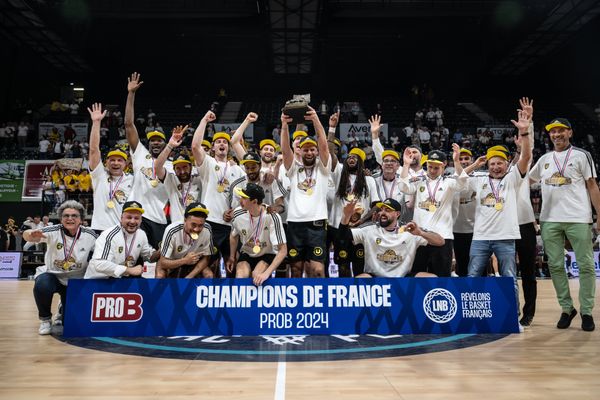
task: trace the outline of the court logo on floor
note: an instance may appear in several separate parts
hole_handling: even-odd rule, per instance
[[[502,334],[456,334],[454,335],[349,335],[309,336],[305,335],[244,337],[238,336],[195,336],[123,338],[100,337],[92,338],[64,338],[58,335],[56,338],[68,344],[101,351],[150,357],[185,359],[197,359],[219,361],[249,361],[270,362],[284,360],[290,362],[299,361],[325,361],[407,356],[412,355],[460,349],[498,340],[508,335]]]

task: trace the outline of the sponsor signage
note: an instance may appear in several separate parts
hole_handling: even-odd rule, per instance
[[[342,123],[339,125],[340,129],[340,141],[347,143],[355,138],[358,141],[364,141],[368,138],[369,141],[371,141],[370,123]],[[387,140],[388,137],[388,124],[381,124],[381,129],[380,131]]]
[[[519,332],[513,278],[386,278],[366,279],[338,278],[334,279],[271,279],[263,286],[255,287],[250,279],[138,279],[70,280],[68,287],[68,303],[64,334],[67,337],[82,336],[162,336],[237,335],[409,334],[510,333]]]
[[[20,274],[20,270],[22,261],[22,252],[0,252],[0,278],[19,278]]]
[[[41,201],[42,193],[46,179],[50,176],[51,170],[55,163],[55,160],[27,160],[25,167],[25,175],[22,196],[22,201]]]
[[[0,160],[0,202],[16,202],[21,201],[21,197],[25,167],[25,160]]]
[[[571,273],[574,277],[579,277],[579,269],[578,264],[576,260],[575,254],[573,251],[569,251],[565,257],[565,268],[567,273]],[[600,251],[594,251],[594,264],[596,277],[600,277]]]

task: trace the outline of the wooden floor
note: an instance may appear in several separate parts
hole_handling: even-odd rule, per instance
[[[600,329],[590,333],[581,331],[579,315],[573,322],[572,328],[562,331],[554,327],[560,313],[550,280],[539,281],[538,311],[533,324],[524,334],[512,335],[483,345],[448,351],[410,356],[361,360],[322,362],[227,362],[169,359],[124,355],[81,348],[64,343],[51,336],[38,336],[37,311],[32,298],[32,281],[0,281],[0,399],[189,399],[407,399],[595,399],[600,399]],[[572,292],[576,296],[579,282],[571,280]],[[594,311],[595,320],[600,323],[600,312]]]

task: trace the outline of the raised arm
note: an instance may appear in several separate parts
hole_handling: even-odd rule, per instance
[[[155,165],[156,175],[161,181],[165,179],[166,171],[164,165],[168,158],[172,150],[176,148],[182,143],[184,134],[187,130],[188,126],[183,127],[179,125],[174,128],[172,132],[172,135],[168,143],[159,155],[156,160]]]
[[[243,156],[247,153],[246,149],[242,146],[243,135],[248,126],[253,123],[258,119],[258,115],[254,112],[250,112],[245,119],[237,129],[231,139],[231,145],[235,153],[238,160],[242,160]]]
[[[369,119],[371,133],[372,139],[372,146],[376,160],[379,165],[383,166],[383,161],[382,154],[384,150],[379,138],[379,134],[381,129],[381,116],[376,114]]]
[[[327,141],[328,139],[328,145],[329,151],[332,157],[331,171],[334,172],[338,162],[339,161],[335,150],[336,130],[337,125],[339,121],[339,116],[340,114],[339,111],[330,116],[329,121],[328,135]]]
[[[514,142],[521,147],[521,154],[517,166],[522,175],[527,174],[529,163],[532,158],[532,149],[530,140],[525,136],[529,136],[529,126],[531,122],[531,115],[522,110],[518,110],[518,121],[512,120],[511,121],[518,130],[518,137]]]
[[[326,134],[316,112],[313,108],[309,106],[309,112],[308,110],[304,118],[307,120],[311,120],[315,128],[317,139],[318,146],[319,156],[323,165],[327,165],[329,158],[329,151]]]
[[[286,171],[290,169],[294,160],[294,155],[293,151],[290,146],[289,125],[292,121],[292,118],[282,113],[281,116],[281,124],[280,145],[282,153],[283,159],[283,164]]]
[[[463,168],[460,162],[460,147],[458,144],[454,143],[452,144],[453,154],[453,159],[455,171],[456,175],[460,176],[463,172]]]
[[[91,170],[95,169],[101,161],[100,142],[100,131],[101,121],[106,115],[107,111],[102,112],[102,108],[101,103],[93,103],[91,109],[87,108],[88,112],[90,113],[90,117],[92,121],[92,126],[90,134],[89,147],[89,166]]]
[[[140,79],[140,74],[134,72],[128,79],[128,83],[127,87],[128,93],[125,112],[125,118],[124,120],[127,140],[129,144],[131,151],[134,152],[139,144],[139,137],[134,120],[134,107],[135,93],[143,83]]]
[[[212,111],[208,111],[205,115],[201,120],[196,130],[195,130],[192,142],[192,152],[194,156],[195,162],[197,166],[201,166],[203,164],[206,154],[201,144],[204,139],[205,129],[206,131],[207,124],[215,120],[216,120],[216,115]]]
[[[481,156],[477,158],[475,162],[464,169],[464,172],[468,175],[472,173],[474,171],[480,168],[484,165],[485,165],[487,161],[486,156]]]

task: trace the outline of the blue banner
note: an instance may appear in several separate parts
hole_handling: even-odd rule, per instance
[[[250,279],[139,279],[69,280],[64,336],[153,336],[244,335],[391,334],[518,333],[518,325],[513,278],[387,278],[365,279],[338,278],[334,279],[271,279],[261,287],[254,286]]]

